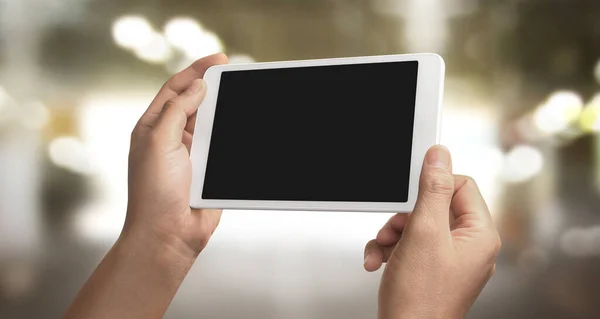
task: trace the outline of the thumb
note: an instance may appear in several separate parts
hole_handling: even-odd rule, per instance
[[[447,148],[440,146],[433,146],[426,154],[421,173],[419,187],[419,192],[412,218],[414,223],[433,226],[438,234],[442,229],[449,230],[449,213],[454,191],[454,178],[452,172],[451,156]]]
[[[185,91],[178,96],[166,102],[162,109],[157,123],[155,127],[156,132],[162,141],[172,145],[178,145],[182,143],[183,133],[187,123],[188,118],[196,112],[206,93],[206,87],[205,82],[201,79],[195,79]]]

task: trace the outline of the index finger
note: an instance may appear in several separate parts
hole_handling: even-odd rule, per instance
[[[471,177],[459,175],[454,175],[455,189],[451,206],[451,211],[455,220],[459,227],[466,222],[482,222],[491,227],[493,223],[489,209],[475,181]]]
[[[392,216],[381,229],[376,236],[376,240],[377,244],[385,246],[394,245],[398,242],[405,227],[408,222],[409,214],[399,213]]]
[[[139,122],[140,125],[148,127],[152,127],[156,121],[165,103],[169,100],[177,96],[181,93],[196,79],[203,77],[207,69],[214,65],[223,64],[227,64],[227,57],[221,53],[211,55],[198,60],[188,67],[170,78],[162,87],[155,98],[142,116]]]

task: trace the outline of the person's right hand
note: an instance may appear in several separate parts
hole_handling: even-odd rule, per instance
[[[423,166],[417,203],[412,214],[395,214],[380,230],[375,240],[370,241],[365,248],[365,270],[374,271],[380,268],[383,262],[387,262],[380,285],[378,314],[380,319],[440,318],[449,319],[464,317],[487,282],[495,272],[495,261],[501,245],[501,241],[488,209],[474,181],[469,177],[453,175],[450,154],[445,147],[435,146],[428,151]]]

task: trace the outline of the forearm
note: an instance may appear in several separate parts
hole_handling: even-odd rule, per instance
[[[407,309],[396,309],[394,310],[388,309],[382,310],[381,308],[378,312],[378,319],[420,319],[424,318],[433,319],[461,319],[464,317],[460,316],[446,314],[441,311],[434,309],[425,309],[421,307],[414,307]]]
[[[81,290],[65,315],[64,319],[84,318],[88,319],[103,318],[162,318],[176,292],[193,263],[193,259],[187,258],[155,238],[141,233],[130,232],[121,236],[97,268]]]
[[[383,281],[380,287],[378,309],[378,319],[419,319],[423,318],[434,319],[462,319],[466,310],[463,312],[458,302],[454,303],[450,302],[442,296],[436,296],[435,289],[414,289],[414,293],[410,295],[399,295],[395,292],[390,290],[390,283],[394,283],[394,285],[403,285],[388,278]],[[386,296],[386,298],[381,298],[381,296]],[[419,291],[423,292],[421,295]]]

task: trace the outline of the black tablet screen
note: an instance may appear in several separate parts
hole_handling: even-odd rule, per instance
[[[408,194],[418,66],[418,61],[326,66],[222,72],[202,195],[202,199],[239,200],[381,202],[406,202]]]

